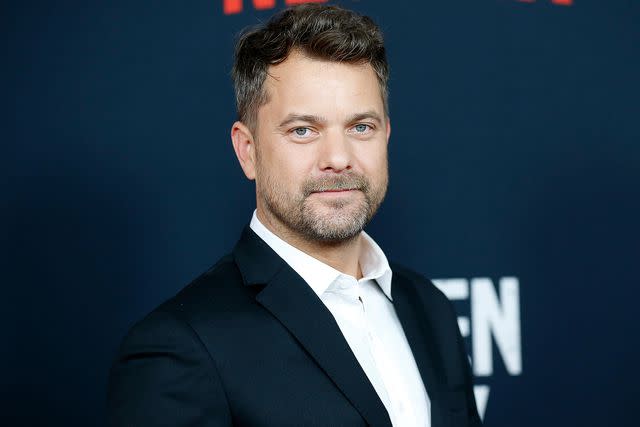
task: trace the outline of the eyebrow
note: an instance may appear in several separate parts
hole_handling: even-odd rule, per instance
[[[358,122],[364,120],[369,119],[376,120],[380,125],[383,121],[381,117],[377,112],[373,110],[369,110],[369,111],[354,114],[348,119],[348,123]]]
[[[304,114],[289,113],[285,118],[278,126],[279,128],[283,128],[295,122],[303,122],[315,124],[323,124],[327,122],[327,119],[321,116]],[[351,123],[367,119],[371,119],[381,123],[383,122],[379,114],[373,110],[363,112],[354,114],[348,118],[347,123]]]
[[[287,115],[283,121],[278,125],[279,129],[285,127],[295,122],[304,122],[316,124],[322,124],[327,122],[327,119],[323,117],[314,115],[300,114],[291,113]]]

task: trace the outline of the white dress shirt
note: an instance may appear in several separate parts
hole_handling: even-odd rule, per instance
[[[393,306],[391,295],[392,272],[385,255],[373,239],[363,232],[363,249],[358,261],[364,278],[359,280],[340,272],[285,242],[265,227],[258,219],[255,210],[249,227],[305,280],[332,314],[350,348],[387,410],[394,427],[430,426],[430,402],[411,350]]]

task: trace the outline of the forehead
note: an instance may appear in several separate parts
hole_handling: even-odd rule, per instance
[[[361,109],[378,111],[382,117],[384,108],[381,88],[376,74],[369,63],[343,63],[311,58],[295,50],[286,60],[279,64],[270,66],[264,86],[268,101],[263,107],[277,114],[289,114],[293,109],[299,112],[328,113],[348,113],[352,114],[354,109]]]

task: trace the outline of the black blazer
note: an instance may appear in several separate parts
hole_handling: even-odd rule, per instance
[[[387,411],[351,351],[332,315],[308,285],[263,241],[247,226],[233,252],[133,327],[125,338],[110,372],[108,392],[108,415],[111,426],[151,427],[160,426],[182,427],[245,426],[391,426]],[[431,402],[432,427],[481,426],[476,408],[469,366],[453,309],[446,297],[424,278],[393,264],[392,292],[393,304],[409,342]]]

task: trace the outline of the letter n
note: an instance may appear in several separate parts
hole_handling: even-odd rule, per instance
[[[520,326],[519,288],[518,278],[513,277],[502,277],[499,282],[500,298],[498,298],[492,281],[487,278],[475,278],[471,281],[472,327],[473,371],[476,376],[490,376],[493,371],[492,344],[492,337],[495,342],[504,362],[507,372],[511,375],[520,375],[522,371],[521,335]]]

